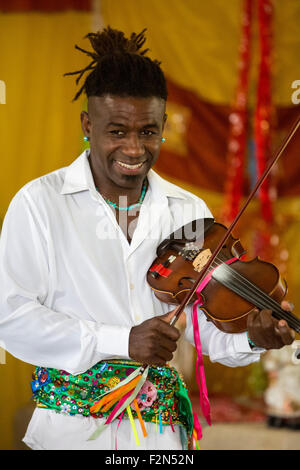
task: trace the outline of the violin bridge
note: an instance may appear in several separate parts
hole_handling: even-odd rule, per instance
[[[200,272],[202,269],[207,263],[212,254],[211,250],[209,248],[200,252],[194,260],[193,263],[192,262],[195,271]]]

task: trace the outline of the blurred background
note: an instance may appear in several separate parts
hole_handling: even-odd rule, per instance
[[[79,115],[85,104],[84,99],[72,103],[76,88],[73,77],[63,77],[64,73],[80,69],[88,64],[88,58],[74,49],[74,45],[89,49],[85,35],[109,25],[128,34],[147,28],[147,44],[151,57],[160,60],[168,81],[169,93],[166,138],[156,170],[162,176],[203,198],[219,222],[227,224],[232,220],[271,156],[283,140],[300,113],[300,32],[300,0],[184,0],[11,0],[0,0],[0,128],[1,154],[0,191],[0,226],[14,194],[28,181],[71,163],[84,150]],[[247,367],[231,369],[205,360],[206,379],[212,408],[213,427],[205,428],[201,448],[208,449],[267,448],[300,449],[300,366],[293,358],[299,339],[297,335],[295,343],[281,351],[266,353],[260,362]],[[289,285],[288,299],[294,304],[296,313],[300,311],[300,134],[299,130],[235,230],[247,252],[248,259],[258,256],[275,264]],[[0,348],[0,449],[23,449],[22,438],[33,409],[30,386],[33,366],[23,363]],[[187,382],[197,412],[199,400],[194,375],[194,353],[192,347],[181,344],[174,360]]]

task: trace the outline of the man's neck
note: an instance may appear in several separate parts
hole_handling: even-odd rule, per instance
[[[95,186],[104,199],[109,201],[119,207],[127,207],[132,205],[138,202],[140,198],[142,192],[143,186],[144,181],[140,181],[135,187],[131,188],[116,185],[113,181],[107,179],[103,179],[95,167],[89,155],[89,162],[95,185]]]

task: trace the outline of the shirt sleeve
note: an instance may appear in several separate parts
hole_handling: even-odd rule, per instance
[[[249,344],[246,333],[235,333],[233,334],[225,333],[220,330],[211,322],[207,320],[205,315],[202,310],[198,309],[198,320],[201,345],[203,354],[209,356],[211,362],[218,362],[229,367],[245,366],[260,360],[260,354],[266,351],[261,348],[256,348],[252,350]],[[186,314],[186,325],[185,336],[188,341],[195,346],[194,340],[192,320],[191,317],[192,307],[188,306],[185,310]]]
[[[99,361],[111,357],[129,358],[129,334],[131,328],[113,325],[109,325],[72,317],[64,312],[55,311],[43,305],[48,293],[49,279],[49,265],[47,251],[47,232],[30,196],[21,190],[12,200],[4,220],[0,242],[0,340],[8,352],[19,359],[30,364],[66,370],[70,373],[75,375],[85,371]]]

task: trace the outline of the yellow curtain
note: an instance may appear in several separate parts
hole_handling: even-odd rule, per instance
[[[12,197],[23,185],[34,178],[68,164],[75,158],[80,150],[80,139],[81,135],[80,116],[82,101],[71,103],[77,89],[74,77],[63,77],[64,73],[82,68],[86,63],[85,56],[74,49],[75,43],[86,46],[82,38],[91,28],[91,14],[68,11],[63,13],[0,13],[0,79],[6,83],[6,105],[0,105],[0,139],[2,144],[1,155],[0,194],[0,215],[2,219]]]
[[[84,45],[83,36],[91,30],[91,14],[70,11],[62,13],[12,13],[0,14],[0,79],[6,83],[6,104],[0,104],[1,171],[0,176],[0,216],[2,220],[13,195],[28,181],[68,164],[75,159],[81,150],[81,141],[80,112],[83,105],[82,101],[71,103],[76,91],[75,80],[71,77],[63,77],[63,73],[80,69],[86,63],[86,59],[73,48],[75,44]],[[28,403],[31,396],[30,383],[33,367],[18,360],[8,354],[1,351],[1,358],[0,371],[0,449],[13,449],[13,420],[19,408]]]
[[[127,33],[138,32],[148,27],[147,44],[151,51],[150,56],[159,59],[166,74],[181,86],[195,92],[205,100],[219,104],[232,104],[236,90],[238,50],[241,30],[241,15],[243,0],[184,0],[171,0],[167,1],[157,0],[103,0],[99,0],[104,22],[112,27],[123,30]],[[300,61],[295,59],[299,56],[300,44],[299,26],[300,14],[300,0],[274,0],[274,66],[275,70],[273,87],[274,91],[274,102],[278,105],[291,105],[292,82],[300,77]],[[256,76],[258,56],[257,39],[257,26],[253,27],[254,40],[253,44],[252,79]],[[254,102],[255,89],[252,89],[251,102]]]

